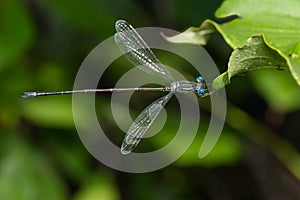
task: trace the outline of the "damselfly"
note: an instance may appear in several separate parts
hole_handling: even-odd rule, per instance
[[[170,86],[155,88],[146,88],[142,87],[138,88],[119,88],[97,89],[88,89],[68,91],[50,92],[24,92],[22,96],[24,98],[32,98],[40,96],[57,95],[81,93],[110,92],[141,91],[162,91],[169,92],[168,94],[154,101],[141,112],[129,128],[121,146],[121,154],[127,154],[133,151],[156,118],[163,108],[171,98],[175,92],[192,92],[201,97],[209,95],[209,92],[202,76],[196,77],[196,82],[182,81],[177,81],[173,78],[168,70],[164,67],[134,28],[127,22],[123,20],[119,20],[115,23],[116,33],[114,38],[117,45],[131,63],[138,68],[143,71],[151,74],[160,76],[167,80],[170,84]]]

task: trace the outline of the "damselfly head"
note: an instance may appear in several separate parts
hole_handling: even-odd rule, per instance
[[[204,97],[202,96],[207,96],[209,93],[208,89],[203,77],[202,76],[198,76],[197,78],[196,76],[196,82],[195,87],[194,89],[196,94],[199,96]]]

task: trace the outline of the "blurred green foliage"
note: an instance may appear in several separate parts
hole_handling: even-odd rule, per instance
[[[299,157],[296,149],[300,149],[299,124],[299,89],[292,80],[282,72],[258,71],[246,76],[236,78],[227,89],[229,105],[228,120],[219,141],[213,151],[205,158],[200,160],[197,156],[207,126],[208,116],[202,114],[203,121],[193,144],[185,154],[172,165],[156,172],[144,174],[129,174],[115,171],[100,163],[89,154],[81,142],[73,125],[72,110],[72,100],[70,96],[49,97],[37,99],[21,99],[20,94],[24,91],[51,91],[65,89],[71,89],[78,69],[85,56],[99,43],[114,33],[114,21],[123,17],[137,27],[150,26],[160,26],[181,31],[189,26],[201,24],[204,19],[212,18],[221,1],[137,1],[105,0],[69,1],[47,0],[43,1],[33,0],[1,0],[0,5],[0,91],[0,199],[76,199],[81,200],[100,199],[261,199],[274,196],[292,199],[299,199],[298,182],[294,181],[299,169]],[[148,143],[154,147],[162,145],[170,140],[175,129],[170,124],[178,119],[177,103],[171,102],[167,109],[171,116],[160,135],[141,144],[139,151]],[[206,48],[222,71],[231,51],[217,35]],[[104,123],[108,129],[117,130],[109,109],[110,102],[108,96],[98,97],[99,114],[106,117]],[[181,66],[176,59],[170,59],[164,54],[157,54],[163,63],[173,66]],[[136,97],[137,106],[132,113],[138,113],[146,104],[145,97]],[[110,76],[118,75],[123,70],[113,67]],[[106,77],[104,85],[113,85],[114,81]],[[187,77],[194,77],[188,70],[183,70]],[[131,67],[130,63],[124,60],[121,65]],[[204,108],[210,104],[205,101],[201,101]],[[118,134],[114,141],[119,141],[122,134]],[[286,90],[293,91],[294,96],[286,92]],[[278,151],[277,146],[283,147]],[[273,187],[272,182],[278,183]]]

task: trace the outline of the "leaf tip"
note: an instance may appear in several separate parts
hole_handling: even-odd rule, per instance
[[[216,91],[224,87],[229,84],[230,84],[230,81],[228,76],[228,72],[226,72],[220,75],[213,81],[212,86],[213,91]]]

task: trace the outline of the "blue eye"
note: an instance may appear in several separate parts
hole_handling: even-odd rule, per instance
[[[198,76],[196,79],[197,82],[203,82],[204,80],[205,79],[201,76]]]
[[[205,89],[203,88],[198,90],[198,94],[200,94],[200,95],[205,93]]]

